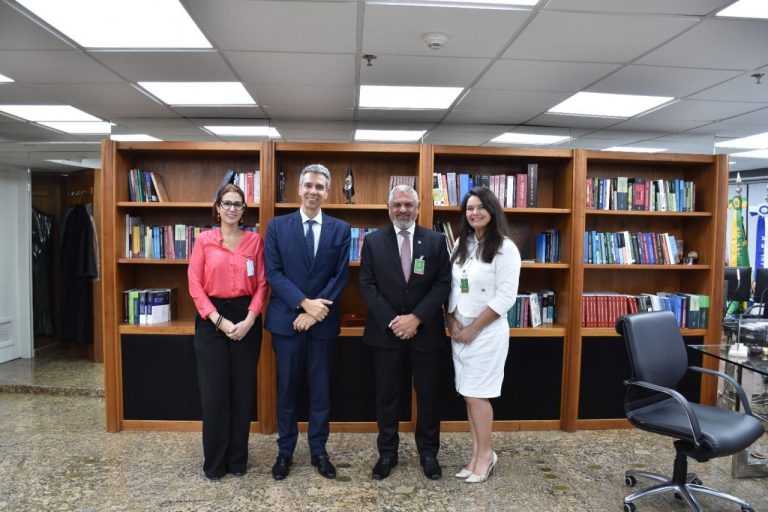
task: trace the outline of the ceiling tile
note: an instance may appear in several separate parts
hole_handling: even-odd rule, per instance
[[[727,101],[747,101],[764,103],[768,103],[768,80],[765,76],[759,85],[754,78],[748,72],[721,84],[710,88],[691,96],[691,99]]]
[[[768,127],[768,105],[767,107],[742,115],[733,117],[727,120],[728,123],[754,125],[762,125]]]
[[[520,124],[541,113],[568,97],[568,93],[495,90],[485,89],[473,89],[468,94],[449,115],[446,120],[455,123],[471,123]]]
[[[623,129],[656,130],[680,131],[687,130],[716,121],[729,118],[755,109],[756,105],[752,103],[722,102],[715,102],[691,100],[682,100],[647,114],[623,122],[616,128]]]
[[[481,89],[499,89],[541,91],[569,91],[576,92],[619,68],[617,64],[580,63],[522,60],[497,60],[475,87]]]
[[[55,99],[42,91],[36,89],[19,83],[4,83],[0,85],[0,104],[50,104],[55,103]]]
[[[12,77],[16,82],[37,83],[118,83],[124,81],[100,64],[79,51],[72,50],[50,51],[0,51],[0,68],[3,74]]]
[[[358,121],[410,122],[420,122],[431,123],[438,122],[445,114],[446,110],[387,110],[365,109],[358,109]]]
[[[185,4],[196,22],[203,27],[206,34],[217,48],[225,50],[350,53],[355,53],[357,2],[304,2],[235,0],[223,2],[212,2],[208,0],[187,0]]]
[[[319,121],[352,121],[355,111],[351,108],[339,108],[322,105],[315,105],[308,107],[296,108],[288,106],[286,107],[274,107],[266,109],[271,119],[276,123],[282,120],[303,121],[308,121],[312,122]]]
[[[56,103],[63,103],[72,105],[96,116],[110,119],[118,117],[151,117],[176,116],[173,112],[166,107],[156,102],[129,84],[97,84],[82,83],[78,84],[37,84],[32,87],[58,100]]]
[[[632,60],[693,25],[696,21],[692,19],[654,16],[632,16],[597,14],[553,12],[541,11],[510,48],[504,53],[504,58],[593,62],[609,62],[624,63]]]
[[[77,139],[73,136],[49,129],[31,123],[16,122],[12,123],[0,123],[0,135],[9,139],[19,141],[76,141]]]
[[[271,85],[303,85],[309,83],[320,85],[343,85],[352,86],[355,82],[355,54],[288,53],[250,52],[230,51],[224,53],[240,78],[247,82],[258,85],[264,84]]]
[[[610,2],[603,0],[549,0],[546,5],[545,10],[560,10],[597,12],[658,14],[692,15],[701,16],[720,9],[734,1],[732,0],[625,0]]]
[[[622,69],[591,86],[588,90],[594,92],[667,96],[680,98],[727,80],[739,74],[739,72],[720,70],[635,65],[631,65]]]
[[[765,65],[768,60],[765,49],[768,48],[768,25],[764,20],[708,19],[684,34],[644,57],[637,62],[642,64],[705,68],[749,70]]]
[[[561,127],[568,128],[566,127],[586,129],[604,129],[616,125],[619,120],[615,119],[594,117],[558,115],[550,114],[543,114],[525,123],[531,125]]]
[[[486,58],[495,57],[509,41],[518,29],[530,15],[530,11],[518,10],[458,9],[454,8],[377,5],[367,4],[365,10],[363,40],[362,49],[364,53],[372,53],[380,56],[387,54],[428,56],[438,53],[442,57],[473,57]],[[447,44],[441,50],[431,50],[425,46],[421,36],[429,32],[441,32],[448,36]]]
[[[219,118],[225,118],[229,117],[236,118],[264,118],[264,113],[260,108],[256,107],[230,106],[219,107],[195,106],[176,106],[172,108],[180,115],[185,117],[200,118],[208,117]]]
[[[6,3],[0,1],[0,50],[48,50],[71,49],[71,46]],[[1,66],[0,73],[3,73]]]
[[[354,108],[354,87],[346,86],[286,85],[259,85],[254,87],[260,105],[268,110],[274,107],[287,107],[295,109],[305,108],[311,108],[315,106],[321,106],[329,108]]]
[[[465,87],[471,84],[491,61],[490,59],[482,59],[458,58],[431,56],[405,56],[383,55],[372,62],[372,66],[363,65],[360,74],[360,83],[367,85],[439,86]]]
[[[224,60],[217,52],[209,51],[180,51],[178,52],[90,52],[92,56],[130,82],[146,81],[232,81],[237,80]]]

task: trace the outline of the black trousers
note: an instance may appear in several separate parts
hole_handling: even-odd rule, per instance
[[[209,320],[204,320],[197,315],[194,342],[203,415],[203,428],[204,474],[209,477],[220,477],[227,473],[246,472],[247,465],[250,422],[255,416],[256,394],[256,373],[261,344],[261,315],[256,321],[246,336],[240,341],[232,341],[221,331],[216,331],[214,324]],[[230,299],[211,298],[219,313],[235,324],[247,317],[251,296]]]
[[[403,387],[402,383],[410,366],[417,399],[417,419],[415,433],[415,439],[420,458],[426,455],[437,456],[439,448],[440,421],[439,404],[439,386],[440,366],[444,364],[443,351],[420,352],[413,349],[410,343],[404,342],[399,349],[385,349],[374,347],[373,352],[376,380],[376,414],[379,432],[377,445],[380,457],[393,457],[397,455],[399,444],[398,423],[399,419],[397,415]]]

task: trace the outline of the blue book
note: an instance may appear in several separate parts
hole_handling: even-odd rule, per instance
[[[535,239],[536,243],[535,256],[535,261],[541,263],[546,262],[546,233],[537,233]]]
[[[459,196],[458,201],[459,205],[461,205],[465,196],[471,188],[471,182],[469,174],[463,173],[459,175]]]

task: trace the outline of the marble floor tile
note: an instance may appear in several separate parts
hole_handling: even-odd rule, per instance
[[[468,512],[473,511],[547,511],[604,512],[621,511],[622,498],[627,493],[622,472],[630,467],[670,473],[674,451],[668,439],[635,430],[518,432],[495,432],[492,439],[501,461],[487,483],[470,485],[450,476],[466,462],[470,440],[468,433],[444,433],[439,458],[444,468],[444,478],[433,482],[422,475],[412,434],[402,434],[399,464],[388,479],[374,482],[369,475],[375,460],[375,434],[332,433],[327,448],[339,470],[337,480],[323,479],[310,464],[305,435],[300,438],[290,476],[280,483],[271,479],[270,468],[276,455],[276,435],[251,434],[249,469],[244,477],[227,476],[217,483],[203,477],[200,433],[172,432],[104,432],[104,400],[98,397],[0,393],[0,511],[76,511],[80,512],[125,511],[376,511]],[[689,470],[697,472],[706,484],[749,500],[757,511],[768,511],[768,479],[732,479],[729,459],[718,459],[706,464],[691,463]],[[638,512],[682,512],[687,509],[670,495],[638,501]],[[714,499],[700,499],[707,512],[737,512],[737,508]]]
[[[84,357],[81,351],[73,349],[66,344],[57,344],[38,352],[35,358],[27,359],[18,359],[0,364],[0,391],[95,396],[104,396],[103,364],[94,362]]]

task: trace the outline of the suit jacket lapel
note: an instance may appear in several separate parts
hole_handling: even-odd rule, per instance
[[[322,255],[320,254],[325,254],[332,237],[331,230],[334,230],[334,219],[323,213],[323,223],[321,227],[320,237],[318,243],[318,247],[315,255],[314,262]]]

